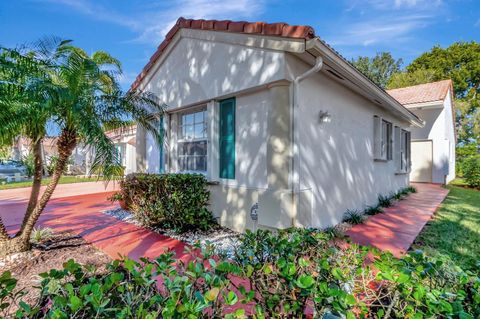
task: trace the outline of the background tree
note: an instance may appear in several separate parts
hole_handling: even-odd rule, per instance
[[[373,58],[361,56],[356,59],[352,59],[351,62],[354,66],[371,80],[384,89],[386,87],[392,75],[396,73],[400,72],[400,68],[403,62],[402,59],[395,60],[389,52],[382,52],[376,54]]]
[[[393,89],[422,84],[432,82],[434,82],[436,78],[434,70],[424,69],[419,69],[412,72],[403,71],[393,74],[389,80],[387,87],[389,89]]]
[[[88,55],[81,49],[65,41],[57,42],[52,54],[45,57],[40,50],[21,50],[0,48],[0,74],[0,144],[10,143],[13,138],[27,129],[26,122],[38,128],[38,135],[34,141],[41,140],[45,135],[47,123],[56,125],[60,133],[57,142],[58,158],[50,182],[31,210],[27,209],[19,232],[11,239],[0,220],[0,256],[30,249],[30,236],[34,226],[51,197],[74,149],[79,142],[96,150],[92,165],[92,170],[100,172],[108,179],[118,175],[122,170],[115,147],[104,131],[105,126],[121,130],[127,129],[133,120],[141,127],[154,136],[157,141],[161,140],[158,120],[164,109],[152,94],[135,91],[123,92],[118,83],[118,76],[122,74],[120,62],[105,52],[101,51]],[[29,90],[31,83],[38,83],[39,90]],[[41,154],[34,153],[34,159],[41,164]],[[10,75],[16,70],[21,71],[20,77]],[[36,72],[30,72],[31,65]]]
[[[388,86],[390,88],[406,86],[447,79],[452,79],[456,98],[457,119],[456,119],[458,140],[460,144],[478,143],[480,139],[480,43],[476,42],[457,42],[446,48],[442,48],[438,46],[433,47],[430,51],[422,54],[409,65],[406,69],[406,73],[394,76]]]

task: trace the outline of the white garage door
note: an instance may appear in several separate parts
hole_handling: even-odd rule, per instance
[[[432,141],[411,141],[411,157],[412,163],[411,167],[410,180],[413,182],[425,182],[432,183]]]

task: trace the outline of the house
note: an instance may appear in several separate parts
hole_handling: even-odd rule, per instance
[[[82,145],[78,145],[73,151],[67,169],[67,174],[72,175],[85,174],[85,164],[86,148]],[[42,156],[45,167],[45,173],[47,173],[47,166],[50,165],[53,159],[58,156],[57,145],[58,136],[47,136],[43,138],[42,145]],[[24,160],[30,152],[31,146],[31,140],[25,137],[19,136],[12,146],[12,159],[19,162]]]
[[[346,60],[319,38],[310,26],[293,26],[283,23],[244,22],[184,19],[180,17],[130,88],[152,92],[168,105],[168,114],[161,119],[166,139],[160,148],[140,126],[137,130],[137,171],[153,172],[194,172],[204,174],[210,182],[212,212],[221,224],[238,231],[260,228],[284,228],[294,226],[326,227],[340,223],[346,209],[362,209],[377,202],[377,194],[388,194],[409,185],[410,147],[410,128],[423,126],[422,120],[358,71]]]
[[[411,129],[411,135],[412,141],[411,148],[412,166],[410,176],[410,180],[414,182],[424,182],[446,184],[455,178],[455,147],[456,143],[455,126],[455,115],[453,99],[454,95],[452,81],[450,80],[445,80],[436,82],[401,88],[387,91],[394,98],[419,117],[425,121],[425,126],[420,128],[416,127]]]
[[[114,145],[117,152],[118,160],[120,164],[125,168],[124,173],[128,174],[136,172],[136,139],[137,125],[131,125],[125,128],[109,130],[104,133],[110,138],[110,139]],[[87,174],[91,174],[91,162],[93,159],[94,149],[90,149],[87,154]]]

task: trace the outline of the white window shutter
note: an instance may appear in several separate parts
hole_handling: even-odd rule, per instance
[[[382,120],[379,116],[374,116],[374,159],[381,159],[382,155]]]
[[[398,172],[402,171],[401,170],[401,131],[400,127],[395,126],[394,129],[394,143],[393,141],[394,149],[394,158],[396,170]]]

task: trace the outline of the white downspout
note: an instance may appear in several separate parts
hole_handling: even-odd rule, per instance
[[[300,187],[298,169],[299,149],[297,145],[298,137],[298,130],[296,129],[298,120],[297,110],[299,109],[299,85],[301,81],[319,71],[320,71],[323,66],[323,58],[320,56],[316,57],[315,65],[304,73],[296,77],[293,82],[293,91],[292,96],[293,103],[291,120],[292,136],[292,152],[291,156],[292,160],[292,173],[291,177],[292,201],[292,208],[293,216],[297,216],[297,207],[295,198],[295,194],[299,192]],[[295,226],[295,222],[296,221],[292,220],[292,226]]]

